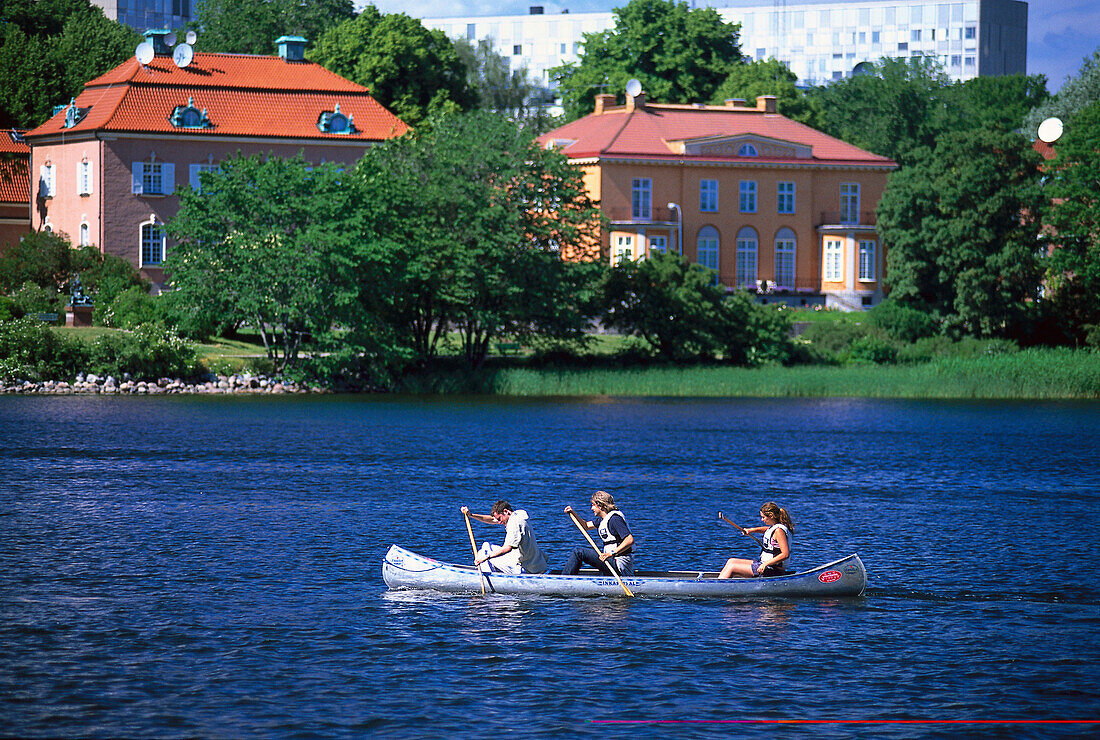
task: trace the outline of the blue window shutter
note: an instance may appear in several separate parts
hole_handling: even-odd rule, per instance
[[[174,193],[175,185],[175,172],[174,163],[164,163],[162,166],[162,190],[164,195],[170,195]]]
[[[132,162],[132,193],[140,195],[143,194],[143,162]]]

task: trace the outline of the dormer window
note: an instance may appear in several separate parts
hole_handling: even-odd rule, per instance
[[[355,128],[352,116],[341,113],[339,104],[336,104],[333,111],[323,111],[318,119],[317,126],[319,130],[326,133],[341,134],[357,133],[357,129]]]
[[[177,106],[173,111],[169,119],[173,126],[181,128],[192,128],[197,129],[214,127],[208,117],[206,109],[199,110],[194,104],[193,97],[190,97],[186,106]]]
[[[78,108],[75,104],[75,99],[71,99],[70,104],[64,109],[66,110],[65,121],[63,125],[64,128],[72,128],[82,120],[87,114],[90,108]]]
[[[738,149],[738,156],[749,157],[758,157],[758,151],[755,145],[751,143],[745,143]]]

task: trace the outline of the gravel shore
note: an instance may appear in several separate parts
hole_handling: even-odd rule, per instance
[[[78,395],[154,395],[177,394],[282,394],[327,393],[331,390],[296,383],[288,380],[271,378],[259,375],[209,375],[196,379],[185,380],[168,378],[153,380],[134,380],[126,376],[118,379],[112,376],[97,376],[93,374],[80,374],[72,381],[37,381],[19,380],[0,384],[0,394]]]

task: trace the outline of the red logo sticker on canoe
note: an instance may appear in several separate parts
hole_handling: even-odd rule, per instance
[[[832,583],[840,579],[842,576],[841,572],[834,570],[829,570],[819,575],[819,580],[823,583]]]

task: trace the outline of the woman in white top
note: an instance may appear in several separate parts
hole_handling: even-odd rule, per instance
[[[760,557],[755,560],[736,558],[728,559],[718,578],[726,579],[736,575],[746,577],[784,575],[790,562],[791,540],[794,527],[788,512],[773,502],[767,502],[760,508],[760,516],[765,525],[740,529],[744,534],[763,533],[763,547]]]

